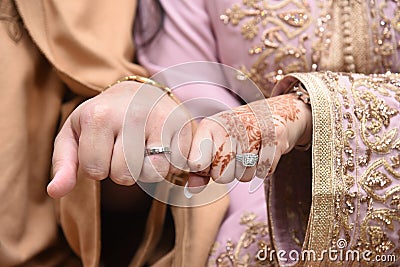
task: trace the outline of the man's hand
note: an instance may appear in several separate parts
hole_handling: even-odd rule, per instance
[[[53,158],[53,166],[54,178],[49,184],[47,189],[50,196],[56,198],[64,196],[74,188],[77,178],[100,180],[110,177],[115,183],[123,185],[132,185],[137,180],[148,182],[155,182],[166,177],[169,171],[178,172],[183,169],[187,169],[186,165],[192,137],[192,130],[188,113],[160,89],[152,86],[134,82],[123,82],[112,87],[103,93],[81,104],[68,118],[55,140]],[[144,156],[144,148],[158,147],[170,147],[173,153]]]

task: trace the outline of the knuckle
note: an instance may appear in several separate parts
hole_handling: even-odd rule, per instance
[[[101,180],[107,178],[108,175],[108,171],[103,168],[99,166],[95,166],[85,165],[86,166],[82,166],[82,172],[87,176],[93,179],[97,180]]]
[[[100,125],[106,123],[112,111],[109,105],[102,103],[94,103],[88,105],[83,109],[83,113],[81,115],[82,123],[93,125]]]
[[[143,119],[147,119],[150,112],[143,110],[145,109],[137,108],[129,108],[125,115],[125,121],[136,124],[137,123],[139,123],[143,121]],[[146,122],[149,123],[147,122],[152,121],[150,120]]]
[[[175,112],[170,114],[171,118],[173,115],[173,119],[179,123],[183,125],[189,125],[190,127],[190,123],[192,119],[186,112]]]
[[[180,145],[186,147],[190,147],[192,138],[193,136],[193,131],[190,124],[191,123],[184,125],[181,127],[176,129],[177,137],[178,137],[178,141]]]
[[[207,117],[200,121],[198,128],[199,129],[210,129],[214,127],[215,125],[214,119],[213,121],[212,119]]]
[[[277,146],[278,151],[282,154],[287,151],[289,150],[290,146],[288,139],[287,133],[283,127],[275,127],[275,138],[277,142],[276,144]]]

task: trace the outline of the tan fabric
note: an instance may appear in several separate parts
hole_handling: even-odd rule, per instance
[[[68,84],[72,90],[79,94],[92,95],[114,81],[124,76],[134,73],[142,75],[146,73],[143,69],[131,63],[134,55],[132,40],[132,27],[134,19],[134,11],[136,7],[136,1],[120,0],[116,2],[104,0],[96,1],[63,1],[49,0],[37,1],[17,0],[16,3],[24,24],[35,43],[47,58],[56,68],[64,82]]]
[[[94,96],[107,85],[128,74],[146,75],[146,70],[132,63],[134,52],[131,37],[136,1],[127,0],[113,1],[106,0],[84,1],[44,0],[40,1],[22,0],[0,0],[0,85],[0,121],[1,133],[0,168],[1,172],[0,195],[0,266],[98,266],[100,254],[100,188],[98,183],[80,177],[76,189],[57,203],[47,196],[45,189],[50,177],[52,145],[60,122],[64,120],[76,105],[86,97]],[[186,209],[177,210],[173,213],[178,220],[177,236],[185,236],[182,229],[198,229],[199,234],[206,228],[211,234],[192,242],[187,239],[185,247],[177,241],[176,249],[156,264],[156,266],[171,266],[171,261],[178,258],[176,266],[183,266],[182,254],[179,250],[189,247],[198,255],[206,257],[209,243],[214,237],[220,221],[227,207],[227,198],[218,202],[212,212],[222,214],[211,221],[203,214],[209,207],[194,210],[193,214]],[[196,248],[197,244],[205,244],[205,247]],[[196,223],[189,221],[195,217]],[[204,237],[208,242],[201,242]]]
[[[0,95],[0,119],[1,135],[0,166],[1,172],[0,195],[0,266],[13,266],[23,264],[27,266],[56,266],[65,261],[72,255],[61,235],[56,223],[53,203],[46,195],[45,189],[49,178],[52,143],[55,134],[65,88],[51,66],[32,43],[31,39],[22,28],[17,28],[22,32],[22,36],[17,43],[9,35],[10,23],[2,19],[0,23],[0,33],[1,37],[0,48],[1,61],[0,82],[1,86]],[[1,16],[15,16],[15,11],[11,2],[1,1]]]

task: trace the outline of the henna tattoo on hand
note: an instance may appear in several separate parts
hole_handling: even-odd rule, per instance
[[[245,129],[244,129],[243,125],[235,114],[230,111],[226,111],[215,115],[215,116],[217,120],[222,122],[223,126],[225,127],[226,133],[225,137],[229,137],[239,141],[240,140],[245,139],[246,135]]]
[[[249,104],[248,104],[251,108],[255,116],[260,128],[261,132],[261,147],[271,146],[271,147],[276,145],[275,127],[273,121],[272,114],[267,103],[267,100],[263,99],[265,100],[261,100],[253,102]]]
[[[268,104],[271,111],[271,112],[276,120],[283,125],[285,125],[289,121],[294,122],[294,121],[299,119],[298,114],[300,113],[300,109],[298,108],[296,104],[297,98],[298,97],[293,94],[289,94],[287,95],[279,96],[268,99]]]
[[[271,140],[262,136],[274,136],[274,129],[272,123],[264,123],[264,118],[271,117],[269,112],[263,112],[265,109],[268,111],[268,107],[265,102],[255,103],[251,105],[244,105],[234,109],[232,111],[228,111],[217,114],[215,117],[218,121],[221,121],[226,131],[226,136],[235,140],[240,144],[243,152],[253,152],[257,153],[260,148],[262,140],[264,144],[273,142]],[[259,113],[256,117],[255,113]],[[263,132],[269,133],[267,135]],[[260,107],[264,104],[263,108]]]
[[[244,153],[259,153],[259,149],[267,148],[267,151],[273,151],[266,147],[273,147],[277,145],[277,141],[275,133],[275,127],[285,127],[290,122],[294,122],[300,119],[300,109],[297,104],[298,99],[296,95],[292,94],[287,94],[257,101],[236,108],[231,111],[222,112],[213,117],[222,124],[226,132],[225,137],[234,139],[240,144]],[[221,176],[230,162],[235,157],[235,153],[223,154],[225,142],[216,151],[211,168],[221,167],[219,173]],[[257,175],[264,178],[270,174],[273,160],[273,156],[260,153],[261,158],[256,171]]]
[[[261,178],[263,178],[267,177],[270,173],[272,165],[269,158],[263,161],[258,163],[256,171],[256,175]]]
[[[245,149],[242,147],[243,151],[250,152],[258,152],[258,151],[260,147],[261,136],[261,132],[260,125],[255,116],[255,115],[248,105],[244,105],[234,109],[234,112],[240,121],[243,126],[241,126],[245,129],[249,146],[248,144],[249,149]],[[241,140],[239,141],[243,141],[245,140]]]
[[[230,153],[226,155],[222,155],[225,144],[225,141],[217,150],[215,156],[211,165],[211,168],[216,168],[220,163],[221,165],[219,176],[220,174],[220,177],[228,165],[230,161],[234,158],[235,158],[236,154],[234,152],[230,152]]]
[[[214,116],[215,119],[222,123],[226,132],[225,136],[233,139],[239,143],[244,153],[259,153],[260,149],[268,147],[275,147],[277,143],[275,131],[274,119],[270,110],[267,100],[263,99],[236,108],[231,111],[222,112]],[[220,176],[226,168],[231,159],[235,157],[234,153],[227,155],[222,155],[223,145],[216,151],[212,166],[212,167],[221,166]],[[273,153],[270,155],[265,154],[257,165],[257,173],[259,173],[261,177],[265,177],[271,168],[271,163],[273,159]],[[288,108],[281,107],[279,103],[274,103],[275,110],[284,111]],[[292,119],[292,116],[285,115],[287,120]]]

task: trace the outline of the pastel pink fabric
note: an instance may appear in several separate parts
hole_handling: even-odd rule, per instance
[[[162,71],[166,68],[186,62],[203,61],[219,62],[238,69],[244,67],[249,70],[258,58],[248,52],[250,48],[260,42],[260,37],[249,41],[242,36],[240,28],[243,24],[235,25],[223,23],[220,16],[235,4],[245,7],[241,0],[220,0],[216,1],[198,0],[185,1],[169,0],[161,0],[165,13],[165,20],[161,31],[152,43],[144,47],[138,47],[138,61],[153,74]],[[240,224],[242,215],[252,213],[256,215],[256,221],[267,222],[266,215],[267,210],[263,186],[254,193],[249,193],[249,184],[238,184],[230,193],[231,204],[216,240],[218,245],[212,255],[220,255],[226,251],[225,245],[229,240],[236,245],[246,230],[246,224]],[[261,97],[258,92],[248,91],[241,86],[241,81],[234,75],[226,77],[232,92],[223,87],[211,85],[197,85],[183,86],[173,92],[183,101],[199,98],[209,98],[214,105],[194,105],[187,107],[197,116],[216,113],[230,107],[238,106],[243,103],[233,93],[238,94],[249,100],[255,100]],[[290,243],[292,239],[289,232],[284,233],[288,227],[294,227],[301,230],[300,224],[295,226],[282,224],[279,230],[284,240],[276,240],[280,245],[301,250],[298,246]],[[310,187],[308,187],[288,201],[292,203],[310,194]],[[258,248],[255,244],[241,251],[239,258],[247,253],[251,255],[256,255]],[[263,71],[267,73],[277,70],[274,64],[274,55],[264,61],[270,62]],[[312,13],[317,17],[321,11],[317,5],[318,1],[308,1]],[[299,38],[290,39],[282,35],[283,40],[295,47],[299,47]],[[304,45],[307,53],[308,62],[312,62],[311,57],[311,41],[306,41]],[[314,36],[316,23],[312,23],[303,34]],[[279,13],[292,10],[296,7],[292,5],[287,5],[279,9]],[[275,26],[271,23],[259,28],[260,33]],[[395,71],[399,69],[399,61],[397,57],[393,59],[393,67]],[[274,84],[270,84],[269,88],[264,88],[267,93],[272,91]],[[283,1],[265,1],[271,4],[276,4]],[[283,223],[287,222],[285,215],[280,218]],[[269,243],[268,237],[264,236],[260,238]],[[285,190],[286,185],[282,184],[281,193]],[[282,197],[278,191],[277,198]],[[222,105],[215,105],[216,101]],[[211,262],[216,259],[211,257]],[[293,177],[297,176],[294,172]],[[140,44],[140,35],[138,39]]]

